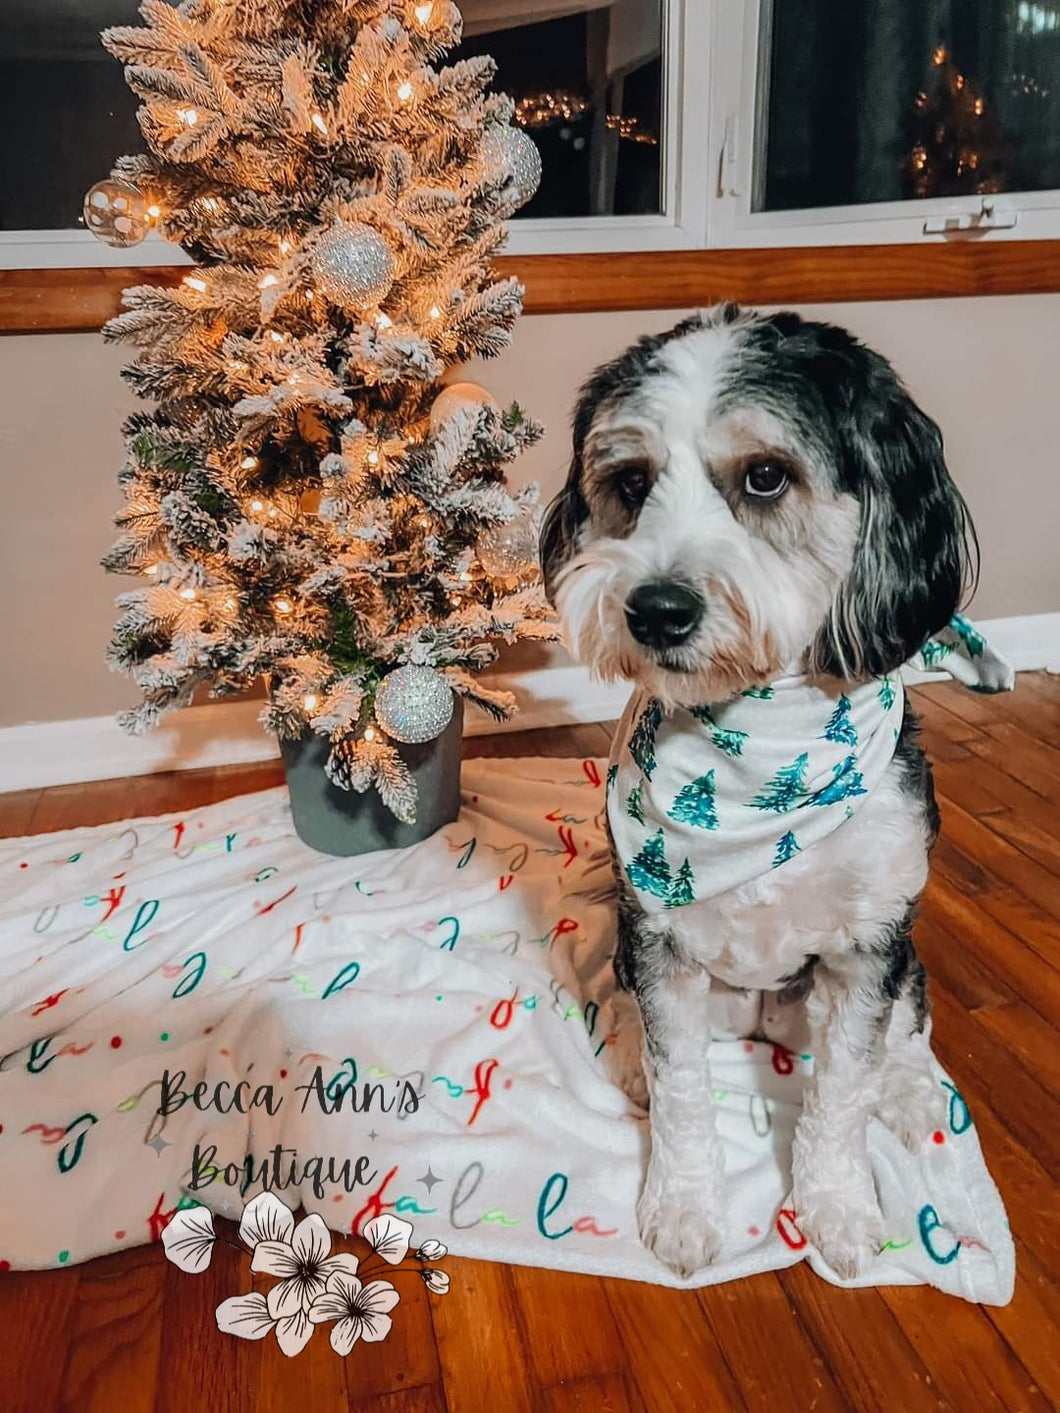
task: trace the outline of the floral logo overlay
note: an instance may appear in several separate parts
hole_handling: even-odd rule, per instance
[[[309,1215],[296,1225],[292,1211],[273,1193],[262,1193],[245,1206],[238,1230],[244,1247],[214,1232],[212,1211],[202,1205],[178,1211],[161,1234],[167,1258],[186,1273],[199,1274],[208,1267],[217,1241],[251,1253],[250,1271],[280,1277],[266,1294],[257,1290],[225,1300],[215,1309],[219,1331],[250,1340],[264,1339],[274,1329],[281,1352],[290,1357],[302,1352],[319,1324],[333,1322],[329,1341],[337,1354],[347,1356],[358,1341],[377,1342],[386,1338],[392,1326],[391,1313],[401,1297],[390,1281],[376,1277],[416,1271],[433,1294],[446,1294],[450,1276],[431,1263],[447,1255],[447,1247],[435,1240],[426,1240],[413,1254],[413,1264],[405,1264],[414,1227],[407,1220],[387,1214],[367,1222],[362,1233],[373,1252],[362,1268],[352,1252],[331,1253],[332,1235],[320,1215]]]

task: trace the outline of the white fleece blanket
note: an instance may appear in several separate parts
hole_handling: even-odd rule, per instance
[[[62,1266],[157,1238],[198,1172],[197,1197],[223,1216],[239,1216],[244,1196],[217,1171],[229,1164],[300,1181],[275,1190],[347,1233],[382,1211],[396,1211],[460,1255],[677,1284],[638,1241],[634,1206],[646,1160],[647,1122],[608,1079],[613,920],[602,853],[605,763],[538,759],[466,764],[462,818],[414,849],[340,861],[315,854],[295,838],[283,789],[224,802],[192,813],[0,843],[0,1269]],[[913,1158],[874,1120],[870,1146],[889,1239],[862,1283],[929,1283],[970,1300],[1002,1304],[1011,1298],[1015,1258],[1004,1212],[958,1089],[939,1071],[950,1097],[948,1125]],[[835,1279],[803,1238],[790,1203],[790,1145],[811,1057],[752,1042],[715,1044],[711,1059],[729,1182],[730,1227],[722,1261],[688,1284],[708,1284],[808,1259],[823,1278]],[[205,1080],[201,1101],[160,1116],[163,1074],[169,1070],[172,1100]],[[272,1107],[219,1112],[244,1077]]]

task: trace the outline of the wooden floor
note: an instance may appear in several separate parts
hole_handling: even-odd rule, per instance
[[[103,1410],[288,1410],[326,1413],[347,1407],[371,1413],[512,1413],[730,1410],[1034,1410],[1060,1407],[1060,1160],[1060,678],[1023,675],[1013,695],[987,699],[945,684],[916,690],[945,820],[916,939],[933,981],[936,1051],[971,1103],[987,1159],[1007,1204],[1018,1252],[1017,1295],[1006,1309],[979,1308],[923,1287],[840,1292],[801,1266],[696,1293],[448,1258],[452,1289],[443,1299],[405,1288],[391,1338],[340,1360],[319,1337],[297,1359],[285,1360],[272,1340],[250,1343],[223,1336],[214,1328],[213,1307],[235,1288],[239,1257],[222,1246],[194,1289],[156,1246],[107,1257],[70,1270],[0,1276],[0,1408]],[[180,809],[280,783],[277,765],[25,792],[0,798],[0,834],[20,834]],[[600,754],[607,750],[604,727],[472,740],[469,755]]]

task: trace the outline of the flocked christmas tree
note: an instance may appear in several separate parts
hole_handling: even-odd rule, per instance
[[[176,287],[133,287],[104,334],[139,348],[124,377],[154,407],[127,419],[121,536],[104,563],[109,570],[145,577],[143,585],[124,595],[110,653],[113,667],[132,673],[144,699],[124,720],[140,731],[205,687],[222,696],[265,678],[270,694],[263,720],[281,735],[320,732],[332,741],[328,772],[335,783],[362,791],[374,785],[400,819],[414,816],[415,786],[391,740],[426,740],[439,733],[452,711],[451,689],[502,715],[512,701],[477,684],[472,674],[494,659],[499,641],[555,635],[531,555],[533,490],[510,494],[502,470],[539,432],[515,405],[504,412],[479,388],[440,386],[447,369],[504,348],[521,307],[521,288],[490,271],[509,217],[535,189],[541,167],[532,141],[510,125],[511,103],[487,91],[495,69],[486,57],[438,66],[460,35],[460,15],[448,0],[185,0],[143,0],[143,26],[109,29],[103,37],[139,98],[146,155],[127,157],[85,198],[87,227],[113,244],[132,244],[154,227],[196,262]]]

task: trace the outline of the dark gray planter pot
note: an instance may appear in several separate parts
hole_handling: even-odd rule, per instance
[[[393,743],[408,767],[418,786],[417,819],[410,825],[399,822],[386,807],[373,787],[363,794],[340,789],[328,780],[324,767],[330,751],[329,739],[310,732],[295,740],[281,740],[281,750],[295,828],[301,840],[319,852],[336,856],[353,856],[374,851],[405,847],[423,840],[459,815],[463,704],[457,696],[451,721],[439,738],[420,745]]]

